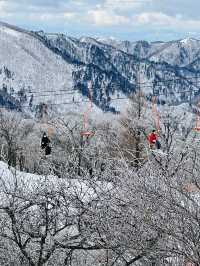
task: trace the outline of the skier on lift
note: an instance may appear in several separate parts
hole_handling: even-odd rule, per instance
[[[155,147],[158,149],[162,148],[161,147],[161,145],[158,139],[158,135],[156,134],[156,130],[152,130],[152,132],[148,135],[148,139],[147,137],[151,150],[154,146]]]
[[[45,150],[45,155],[50,155],[51,153],[50,140],[45,132],[44,131],[43,136],[41,142],[41,149]]]

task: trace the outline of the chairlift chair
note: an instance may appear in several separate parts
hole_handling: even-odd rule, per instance
[[[80,134],[82,137],[86,137],[88,139],[90,137],[94,136],[95,132],[91,130],[88,129],[88,124],[89,114],[91,113],[92,109],[92,91],[91,93],[92,86],[92,82],[90,82],[92,81],[88,82],[88,86],[89,102],[89,106],[85,113],[83,115],[83,131],[80,132]]]

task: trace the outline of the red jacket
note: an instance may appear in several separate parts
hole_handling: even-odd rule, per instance
[[[157,134],[152,132],[152,134],[151,132],[148,136],[148,140],[150,144],[155,144],[158,138]]]

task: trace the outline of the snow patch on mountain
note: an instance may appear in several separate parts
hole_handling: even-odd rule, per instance
[[[21,34],[18,32],[14,30],[4,26],[3,25],[0,29],[0,33],[4,32],[5,33],[12,36],[19,38]]]
[[[160,42],[155,42],[139,41],[135,42],[127,41],[122,41],[110,38],[96,38],[97,41],[106,44],[111,45],[116,48],[129,54],[135,55],[139,58],[146,58],[152,61],[157,62],[165,62],[174,66],[178,65],[182,67],[186,66],[195,60],[198,55],[199,57],[200,51],[200,40],[193,38],[186,38],[181,40],[165,42],[159,41]]]
[[[13,75],[10,78],[0,75],[0,79],[6,88],[6,90],[16,96],[16,93],[23,91],[27,92],[27,100],[25,104],[26,106],[29,102],[32,93],[34,95],[33,100],[33,104],[36,104],[40,102],[47,101],[58,100],[63,98],[67,99],[67,93],[64,97],[64,92],[71,91],[73,86],[72,75],[73,67],[65,62],[62,58],[54,53],[46,47],[37,39],[30,34],[11,29],[10,28],[0,24],[0,48],[3,53],[0,53],[0,69],[7,69]],[[52,94],[62,90],[63,92],[62,98],[58,95],[54,95],[52,100]]]
[[[191,44],[193,42],[199,42],[199,40],[194,38],[186,38],[181,40],[180,41],[180,42],[186,45]]]

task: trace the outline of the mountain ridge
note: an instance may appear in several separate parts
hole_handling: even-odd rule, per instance
[[[92,93],[92,100],[101,110],[115,112],[116,110],[112,104],[112,97],[127,97],[132,93],[136,91],[138,87],[138,75],[142,84],[151,84],[142,88],[149,100],[155,94],[160,95],[158,101],[173,104],[178,104],[195,99],[199,81],[198,73],[200,72],[200,61],[196,55],[200,55],[200,40],[190,40],[192,39],[167,42],[159,42],[149,43],[145,41],[140,41],[132,43],[128,41],[120,42],[124,45],[121,49],[112,45],[101,42],[97,39],[89,37],[74,38],[63,34],[49,34],[42,31],[29,31],[10,25],[6,23],[0,22],[0,46],[4,52],[4,56],[0,56],[2,66],[12,73],[12,77],[6,77],[3,71],[0,75],[0,88],[4,89],[10,96],[23,91],[23,101],[20,105],[29,104],[31,99],[31,105],[58,103],[62,100],[76,101],[76,96],[80,100],[88,96],[87,82],[90,80],[93,84]],[[28,91],[36,91],[40,94],[48,90],[50,92],[63,90],[72,92],[71,96],[67,95],[55,98],[49,94],[46,98],[37,99],[36,95],[30,96]],[[191,93],[185,93],[185,92],[190,87]],[[14,99],[20,100],[19,96]],[[192,78],[196,77],[194,83]],[[11,53],[13,58],[9,58]],[[124,52],[122,48],[126,49]]]

